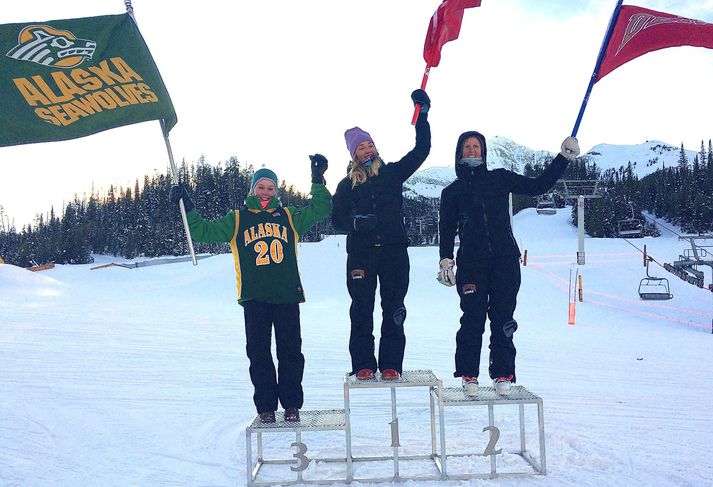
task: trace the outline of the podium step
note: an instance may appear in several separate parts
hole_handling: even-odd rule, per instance
[[[346,387],[353,388],[391,387],[408,387],[431,386],[438,386],[439,380],[431,370],[404,370],[399,379],[393,380],[383,380],[380,373],[376,373],[374,379],[366,380],[358,380],[355,375],[345,374],[344,382]]]
[[[545,475],[546,471],[543,402],[541,398],[520,385],[513,385],[508,395],[499,395],[493,387],[480,387],[476,396],[468,396],[463,387],[450,387],[431,391],[432,396],[439,402],[441,447],[438,456],[443,477],[453,480],[505,477],[517,477],[535,474]],[[446,453],[448,446],[446,440],[446,411],[450,406],[467,407],[486,406],[488,419],[485,428],[483,423],[473,421],[474,430],[468,433],[477,438],[477,434],[489,432],[489,441],[481,454],[476,452],[475,457],[490,457],[490,471],[465,471],[455,472],[452,467],[449,472],[448,464],[455,458],[470,457],[472,453]],[[497,455],[505,451],[498,443],[502,441],[500,428],[508,424],[495,425],[494,408],[502,405],[518,406],[519,423],[519,450],[512,444],[508,449],[508,453],[514,453],[523,459],[527,469],[514,471],[497,471]],[[535,405],[537,412],[537,438],[539,458],[535,459],[527,449],[525,434],[525,405]],[[462,424],[458,434],[463,435]],[[513,431],[511,439],[516,435]]]
[[[278,485],[289,485],[315,483],[331,483],[343,481],[349,477],[346,456],[325,457],[319,452],[325,448],[314,447],[312,441],[316,438],[331,438],[325,451],[333,451],[331,445],[340,444],[342,440],[333,435],[347,434],[348,428],[344,409],[329,409],[327,410],[300,410],[300,422],[288,422],[284,420],[283,411],[276,411],[276,423],[262,423],[257,414],[246,429],[247,487]],[[263,439],[263,435],[270,435],[274,438],[270,443],[270,455],[265,450],[266,445]],[[253,435],[256,443],[256,460],[253,462]],[[331,467],[325,468],[324,464],[341,465],[335,469]]]
[[[282,410],[275,413],[276,419],[276,423],[262,423],[257,414],[254,418],[248,429],[256,432],[261,431],[261,432],[278,430],[293,431],[327,430],[346,429],[346,421],[344,409],[331,409],[327,410],[300,410],[300,422],[288,422],[284,421]]]
[[[516,385],[512,385],[510,395],[501,395],[497,393],[493,387],[486,387],[480,386],[476,396],[468,396],[462,387],[451,387],[443,388],[439,396],[438,391],[433,391],[437,399],[442,399],[445,406],[456,405],[472,405],[473,403],[494,404],[523,403],[537,403],[543,400],[528,390],[524,386]]]

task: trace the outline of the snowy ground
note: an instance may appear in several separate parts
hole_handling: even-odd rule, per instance
[[[232,256],[224,255],[201,260],[196,268],[187,263],[128,269],[113,267],[91,271],[90,267],[120,259],[98,256],[95,265],[59,266],[37,274],[8,265],[0,266],[0,487],[152,486],[233,486],[246,484],[245,430],[255,415],[245,353],[242,311],[236,303]],[[548,475],[516,479],[436,482],[430,485],[713,486],[713,423],[709,417],[713,402],[713,334],[713,293],[699,289],[653,265],[652,274],[669,278],[673,301],[641,302],[636,292],[644,273],[641,254],[624,240],[586,239],[586,265],[578,267],[584,282],[584,302],[577,305],[576,325],[567,325],[568,279],[576,270],[577,236],[566,209],[553,216],[539,216],[529,209],[514,217],[517,239],[528,254],[516,316],[521,328],[515,333],[519,383],[544,399]],[[343,375],[350,367],[348,351],[348,298],[344,281],[345,254],[343,237],[331,237],[319,244],[301,244],[300,266],[308,301],[301,308],[305,357],[305,410],[343,408]],[[407,299],[407,345],[405,370],[431,369],[448,386],[460,385],[452,376],[454,344],[459,315],[457,294],[436,283],[437,248],[411,248],[411,286]],[[358,453],[389,454],[389,393],[361,392],[353,393],[354,443]],[[400,438],[405,450],[429,438],[427,398],[404,393]],[[472,416],[455,420],[458,434],[451,434],[452,447],[481,453],[487,414],[459,407]],[[661,263],[675,260],[685,244],[665,230],[663,237],[633,240]],[[310,437],[310,448],[344,456],[342,439]],[[391,463],[375,467],[377,477],[392,475]],[[515,411],[501,413],[504,425],[517,423]],[[501,447],[508,451],[507,436],[504,431]],[[266,449],[280,439],[266,440]],[[487,370],[486,352],[480,369]]]

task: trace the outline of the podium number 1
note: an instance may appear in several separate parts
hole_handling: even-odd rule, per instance
[[[392,442],[391,447],[400,447],[399,436],[398,418],[395,419],[389,423],[391,426],[391,432]]]

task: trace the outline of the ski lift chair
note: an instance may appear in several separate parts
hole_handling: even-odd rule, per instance
[[[556,214],[556,207],[555,202],[553,197],[537,197],[536,210],[537,214],[552,215]]]
[[[638,292],[641,300],[669,300],[673,298],[673,296],[670,292],[669,279],[650,276],[649,271],[649,264],[654,258],[647,256],[646,274],[647,276],[640,281]]]
[[[641,221],[636,219],[625,219],[618,222],[618,235],[625,238],[630,237],[641,237],[643,234],[643,225]]]
[[[623,238],[632,237],[643,237],[643,225],[642,221],[634,217],[634,213],[633,204],[629,201],[630,212],[631,210],[631,216],[625,219],[619,220],[617,225],[618,231],[618,236]]]

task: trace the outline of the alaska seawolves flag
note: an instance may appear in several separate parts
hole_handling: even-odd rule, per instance
[[[176,124],[176,115],[171,100],[148,48],[135,23],[129,14],[0,25],[0,146],[5,146],[66,140],[85,136],[120,126],[157,119],[164,120],[165,134]]]

